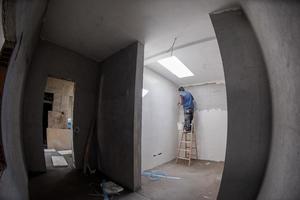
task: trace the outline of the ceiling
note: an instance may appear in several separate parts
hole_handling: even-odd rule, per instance
[[[235,0],[121,0],[50,0],[42,29],[42,38],[79,53],[95,60],[100,61],[137,40],[145,44],[145,63],[147,67],[161,74],[178,85],[183,84],[191,84],[208,81],[223,80],[223,73],[221,61],[216,40],[213,39],[215,34],[208,15],[210,12],[230,6]],[[177,79],[171,74],[158,66],[155,59],[167,55],[162,53],[170,48],[175,37],[177,38],[174,48],[182,47],[174,51],[174,55],[178,57],[196,76],[192,78]]]
[[[170,56],[170,53],[163,54],[160,56],[154,57],[153,59],[145,60],[145,66],[162,75],[173,82],[178,85],[185,86],[200,84],[211,82],[215,82],[224,81],[224,75],[222,62],[218,44],[216,39],[212,39],[201,43],[194,44],[184,48],[174,51],[173,54],[175,56],[185,65],[193,72],[194,76],[182,78],[178,78],[178,77],[171,73],[157,62],[158,59]]]

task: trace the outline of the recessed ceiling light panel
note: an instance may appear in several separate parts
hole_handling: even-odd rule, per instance
[[[195,75],[175,56],[172,56],[162,59],[158,60],[159,63],[172,73],[174,74],[179,78],[181,78],[193,76]]]

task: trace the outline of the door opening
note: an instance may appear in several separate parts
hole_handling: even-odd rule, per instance
[[[43,141],[45,157],[46,165],[47,169],[51,169],[61,167],[67,167],[74,168],[73,137],[73,128],[72,130],[74,100],[75,84],[74,82],[56,78],[48,77],[46,87],[44,92],[43,115]]]

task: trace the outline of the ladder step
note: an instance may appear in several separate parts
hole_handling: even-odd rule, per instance
[[[193,141],[181,141],[181,143],[191,143]]]
[[[189,160],[191,159],[184,157],[177,157],[178,159]]]
[[[190,147],[185,147],[187,148],[179,148],[176,150],[181,150],[190,151]],[[192,147],[192,149],[196,149],[196,147]]]
[[[180,132],[178,133],[181,134],[192,135],[193,133],[188,132],[190,133]]]
[[[179,151],[189,152],[191,150],[185,149],[179,149]]]

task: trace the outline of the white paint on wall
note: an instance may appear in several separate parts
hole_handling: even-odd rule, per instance
[[[196,124],[197,142],[198,151],[199,153],[198,158],[202,160],[224,161],[225,159],[226,146],[227,134],[227,111],[219,109],[213,109],[207,110],[197,111],[195,117]]]
[[[194,120],[197,139],[198,159],[204,160],[221,161],[225,160],[226,145],[227,137],[227,112],[226,93],[226,89],[224,84],[213,84],[209,85],[188,87],[186,89],[192,93],[197,104],[194,115]],[[183,122],[183,112],[181,108],[179,118],[179,122]]]
[[[147,95],[143,97],[142,126],[142,170],[150,169],[161,164],[168,162],[176,157],[177,139],[177,130],[178,108],[177,103],[178,99],[177,92],[177,86],[170,81],[145,67],[144,74],[143,87],[149,91]]]

